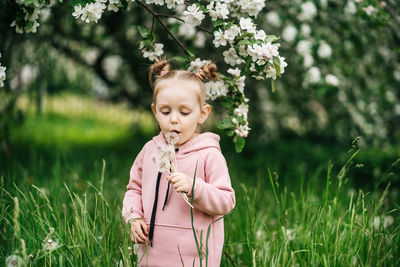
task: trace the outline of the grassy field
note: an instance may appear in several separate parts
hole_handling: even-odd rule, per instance
[[[144,111],[129,111],[124,107],[95,102],[86,97],[66,96],[48,98],[42,116],[35,115],[26,100],[19,103],[27,112],[26,120],[12,135],[13,147],[0,155],[0,202],[0,266],[11,266],[65,266],[135,266],[135,248],[129,240],[127,228],[120,215],[121,204],[131,164],[143,144],[158,131],[151,114]],[[222,145],[229,167],[233,186],[236,192],[237,204],[235,210],[225,218],[225,231],[226,239],[221,266],[398,266],[400,262],[399,162],[400,150],[398,146],[359,149],[356,143],[347,147],[313,143],[303,140],[287,140],[269,144],[249,143],[243,154],[235,154],[230,140],[222,137]]]

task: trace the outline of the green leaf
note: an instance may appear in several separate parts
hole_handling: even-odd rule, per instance
[[[152,45],[153,41],[148,39],[146,39],[139,42],[140,43],[141,42],[142,43],[144,47],[151,45]]]
[[[274,35],[267,35],[265,39],[265,43],[266,41],[267,43],[269,42],[273,42],[280,39],[278,38],[280,37],[278,37]]]
[[[213,27],[215,28],[221,26],[225,24],[225,21],[220,19],[215,20],[217,21],[213,21]]]
[[[142,26],[138,26],[138,30],[140,34],[142,37],[143,38],[145,38],[149,36],[149,33],[147,29]]]
[[[280,70],[281,72],[280,67],[280,58],[278,57],[274,57],[273,61],[275,66],[277,76],[280,76]]]
[[[233,21],[231,21],[227,23],[224,28],[227,29],[228,29],[233,25]]]
[[[187,51],[191,59],[195,59],[196,57],[196,55],[190,51],[188,49]]]
[[[240,45],[238,46],[243,45],[251,45],[255,43],[255,41],[247,40],[243,40],[239,41],[237,45]]]
[[[187,58],[179,56],[176,56],[172,58],[174,60],[181,63],[184,63],[188,61]]]
[[[217,122],[217,128],[218,128],[222,130],[229,129],[234,127],[234,125],[231,119],[232,118],[227,118],[227,119],[220,121]]]
[[[243,149],[245,145],[245,139],[242,137],[238,136],[236,139],[235,145],[235,149],[237,153],[240,153]]]
[[[252,59],[250,56],[246,58],[245,72],[246,74],[249,70],[251,65]]]
[[[27,5],[31,4],[32,3],[36,2],[36,0],[24,0],[24,4]]]
[[[226,132],[227,135],[231,137],[234,136],[235,133],[234,130],[230,129],[229,128]]]
[[[275,86],[275,80],[271,79],[271,85],[273,94],[274,93],[276,89]]]

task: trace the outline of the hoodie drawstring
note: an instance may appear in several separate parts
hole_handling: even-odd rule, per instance
[[[154,226],[156,213],[157,207],[158,198],[158,194],[160,182],[161,176],[161,172],[158,172],[158,174],[156,184],[155,197],[153,205],[151,217],[150,223],[149,236],[150,244],[152,247],[152,242],[154,230]]]

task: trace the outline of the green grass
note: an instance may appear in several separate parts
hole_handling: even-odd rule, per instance
[[[262,145],[249,143],[243,154],[236,155],[229,140],[224,139],[222,143],[229,167],[237,202],[234,211],[225,218],[225,244],[221,266],[396,266],[400,265],[399,208],[399,194],[397,184],[399,180],[399,163],[394,162],[400,157],[398,147],[390,147],[385,149],[365,148],[358,153],[357,145],[351,149],[324,144],[315,144],[305,141],[287,141],[279,143]],[[157,131],[150,114],[128,111],[124,108],[95,103],[89,99],[65,96],[48,100],[43,116],[36,116],[30,110],[27,103],[22,103],[28,112],[26,121],[12,136],[14,146],[5,154],[1,154],[0,169],[0,265],[5,265],[7,256],[17,254],[30,266],[114,266],[122,261],[127,266],[135,263],[136,257],[130,248],[134,247],[129,240],[128,230],[121,217],[120,209],[130,167],[136,155],[146,141]],[[54,240],[53,245],[57,243],[53,250],[46,249],[48,239]]]

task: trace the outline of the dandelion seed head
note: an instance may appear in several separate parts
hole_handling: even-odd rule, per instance
[[[16,267],[23,266],[23,260],[20,256],[16,255],[13,254],[13,255],[8,256],[6,259],[6,266],[9,267]]]
[[[48,239],[41,245],[43,245],[43,249],[46,250],[51,251],[55,250],[58,246],[58,241],[52,240],[53,239]]]
[[[177,133],[175,132],[168,132],[165,136],[166,140],[169,145],[174,145],[179,141],[179,137]]]

